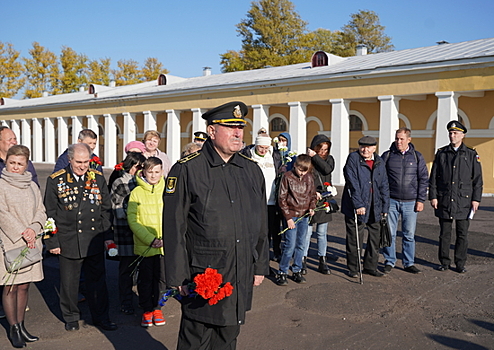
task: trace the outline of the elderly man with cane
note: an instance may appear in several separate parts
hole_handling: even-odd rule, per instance
[[[360,276],[362,284],[362,273],[381,278],[384,274],[377,269],[379,255],[380,233],[380,218],[387,215],[389,208],[389,186],[384,162],[375,151],[377,142],[375,138],[368,136],[364,136],[358,141],[359,147],[358,151],[350,153],[344,166],[345,186],[342,199],[342,212],[345,216],[346,234],[346,246],[347,266],[349,270],[348,275],[353,278]],[[360,259],[360,248],[363,243],[363,233],[366,226],[368,230],[367,245],[365,250],[363,271],[361,270]]]

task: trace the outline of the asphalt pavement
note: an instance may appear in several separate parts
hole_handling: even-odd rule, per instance
[[[470,226],[467,273],[461,275],[453,270],[436,272],[439,225],[428,202],[423,213],[419,213],[416,234],[416,266],[423,272],[416,275],[405,272],[401,264],[401,236],[397,241],[398,263],[389,275],[381,278],[365,275],[363,285],[346,275],[344,218],[341,213],[334,214],[328,230],[331,275],[323,275],[317,272],[317,246],[313,237],[309,254],[309,270],[306,284],[297,284],[290,279],[287,287],[276,286],[273,276],[269,276],[254,292],[253,308],[249,313],[238,340],[238,349],[462,349],[494,349],[494,197],[485,197]],[[177,301],[171,299],[163,309],[167,325],[145,329],[140,326],[141,311],[135,298],[136,315],[125,315],[119,312],[117,285],[118,262],[107,260],[107,281],[110,293],[111,319],[119,325],[118,331],[105,332],[91,325],[87,302],[81,302],[81,329],[75,332],[65,332],[59,305],[58,259],[52,255],[44,258],[45,280],[31,285],[29,307],[25,322],[29,332],[42,338],[37,342],[28,344],[28,349],[73,350],[98,349],[175,349],[180,318],[180,307]],[[0,349],[11,349],[7,336],[8,323],[3,318],[0,322],[4,329],[0,329]],[[44,192],[44,183],[53,166],[49,164],[35,164]],[[383,259],[381,254],[379,267],[383,268]],[[111,169],[105,169],[105,175],[109,176]],[[273,269],[278,267],[276,263],[270,262]]]

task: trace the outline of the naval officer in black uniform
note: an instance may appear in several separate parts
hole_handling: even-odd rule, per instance
[[[89,169],[89,164],[91,152],[89,146],[83,143],[79,143],[69,146],[68,151],[69,165],[48,177],[44,202],[48,217],[54,218],[59,232],[45,240],[45,244],[50,253],[59,255],[60,275],[61,284],[60,289],[60,304],[67,331],[79,330],[79,323],[78,292],[81,267],[84,271],[87,297],[93,323],[100,328],[106,330],[114,330],[118,327],[109,320],[109,303],[105,267],[104,253],[105,245],[112,243],[110,217],[111,203],[107,185],[103,176],[99,171]]]
[[[478,208],[481,200],[483,185],[482,173],[480,159],[476,151],[463,143],[463,139],[468,129],[458,121],[451,121],[446,125],[449,133],[450,144],[437,150],[432,167],[429,182],[429,197],[432,206],[435,210],[435,216],[439,218],[440,227],[439,248],[438,256],[440,262],[439,271],[444,271],[449,269],[451,261],[449,256],[453,219],[456,226],[456,237],[454,253],[454,260],[457,272],[462,273],[466,272],[465,264],[467,259],[468,240],[467,236],[469,225],[469,220]]]
[[[243,102],[231,102],[208,111],[202,117],[207,120],[208,138],[200,151],[181,159],[172,168],[167,179],[164,196],[163,235],[165,254],[166,277],[168,286],[179,289],[183,295],[189,294],[186,285],[198,274],[202,273],[209,267],[216,269],[223,277],[223,282],[230,282],[234,287],[233,294],[213,305],[199,297],[182,299],[182,316],[177,349],[235,349],[236,339],[245,320],[245,314],[251,307],[253,287],[259,285],[269,272],[265,183],[261,170],[254,161],[238,153],[242,146],[244,118],[249,110]]]

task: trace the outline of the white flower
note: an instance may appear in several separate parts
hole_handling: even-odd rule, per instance
[[[115,248],[110,248],[108,252],[108,254],[110,257],[114,257],[114,256],[118,255],[118,250]]]
[[[330,207],[328,206],[329,207],[325,207],[325,210],[328,214],[330,211]]]
[[[280,142],[279,141],[278,137],[274,137],[276,138],[273,138],[273,142],[276,143]]]
[[[287,150],[289,149],[285,146],[281,146],[280,148],[279,146],[279,150],[283,152],[289,151]]]
[[[288,156],[292,157],[297,155],[297,152],[292,150],[292,152],[291,150],[288,154]]]
[[[292,160],[292,158],[291,157],[287,157],[285,158],[287,163],[291,162]]]
[[[56,229],[55,220],[52,218],[48,218],[46,222],[45,221],[44,230],[45,233],[50,232],[56,231],[54,230]]]

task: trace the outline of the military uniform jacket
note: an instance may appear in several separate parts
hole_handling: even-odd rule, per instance
[[[223,282],[230,282],[234,288],[232,295],[211,306],[201,297],[191,298],[183,298],[181,302],[183,315],[192,320],[222,326],[227,326],[243,324],[245,320],[245,312],[251,308],[254,275],[269,275],[268,241],[267,236],[267,210],[265,194],[265,182],[261,171],[255,162],[236,152],[226,164],[214,149],[211,140],[208,139],[200,152],[182,159],[172,167],[167,179],[164,195],[163,230],[165,253],[166,279],[169,286],[178,286],[191,282],[194,276],[205,271],[208,266],[217,270],[223,277]]]
[[[76,259],[83,258],[103,252],[104,248],[104,241],[111,238],[111,224],[110,219],[111,203],[107,185],[103,175],[96,170],[88,171],[84,176],[84,180],[76,181],[69,166],[49,176],[47,180],[44,202],[46,208],[47,216],[55,219],[55,223],[58,229],[58,233],[49,238],[45,239],[47,249],[61,248],[61,255],[67,258]],[[91,180],[91,173],[94,174],[94,180]]]
[[[479,158],[476,151],[462,143],[456,152],[450,144],[437,150],[431,171],[429,189],[429,200],[438,199],[438,207],[435,211],[435,216],[439,218],[448,219],[467,219],[471,209],[471,201],[481,202],[483,183],[481,166]]]

